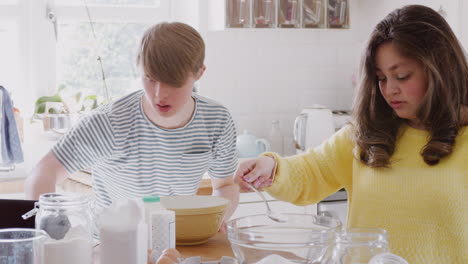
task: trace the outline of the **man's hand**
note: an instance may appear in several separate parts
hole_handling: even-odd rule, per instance
[[[230,218],[234,212],[237,207],[239,200],[239,188],[237,184],[235,184],[232,176],[227,177],[219,179],[212,178],[211,180],[213,189],[213,195],[222,197],[227,199],[230,201],[229,206],[226,210],[223,221],[219,229],[220,232],[226,232],[226,223]]]
[[[223,220],[221,225],[220,226],[218,230],[218,232],[222,233],[226,233],[227,231],[227,226],[225,221]]]

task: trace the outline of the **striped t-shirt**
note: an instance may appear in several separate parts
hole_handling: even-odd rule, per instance
[[[237,167],[236,146],[236,129],[231,116],[227,109],[220,104],[196,94],[192,94],[195,101],[195,110],[191,120],[183,127],[175,129],[166,129],[159,127],[150,121],[143,112],[142,103],[143,89],[99,108],[86,116],[66,134],[62,137],[52,150],[55,155],[70,174],[81,169],[92,168],[92,180],[97,206],[101,208],[107,206],[115,199],[147,196],[152,195],[192,195],[196,193],[203,174],[207,171],[212,178],[221,178],[232,175]]]

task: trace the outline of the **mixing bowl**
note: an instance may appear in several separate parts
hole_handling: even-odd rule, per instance
[[[229,200],[216,196],[196,196],[173,196],[161,197],[161,205],[167,209],[175,212],[176,220],[176,245],[195,245],[203,243],[216,234],[221,224],[227,207],[229,203]]]
[[[309,214],[286,214],[288,221],[284,223],[277,222],[270,219],[266,214],[243,217],[231,220],[227,223],[228,237],[235,255],[241,264],[248,264],[260,262],[268,257],[279,257],[287,260],[293,263],[325,263],[331,256],[333,250],[335,235],[341,228],[341,222],[334,218]]]

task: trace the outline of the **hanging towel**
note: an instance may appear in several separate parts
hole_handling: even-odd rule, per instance
[[[9,95],[6,89],[2,86],[0,86],[0,91],[2,94],[2,102],[1,109],[2,113],[0,123],[1,121],[1,145],[2,165],[12,165],[16,163],[20,163],[24,161],[20,140],[14,115],[12,103]]]

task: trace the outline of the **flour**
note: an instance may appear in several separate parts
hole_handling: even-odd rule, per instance
[[[82,226],[75,226],[70,229],[66,234],[64,238],[60,240],[50,239],[45,243],[45,252],[44,263],[51,264],[92,264],[92,240],[90,235],[88,231]]]
[[[286,264],[294,264],[294,262],[292,262],[278,255],[274,254],[273,254],[264,258],[258,262],[255,263],[258,264],[279,264],[277,263]]]

